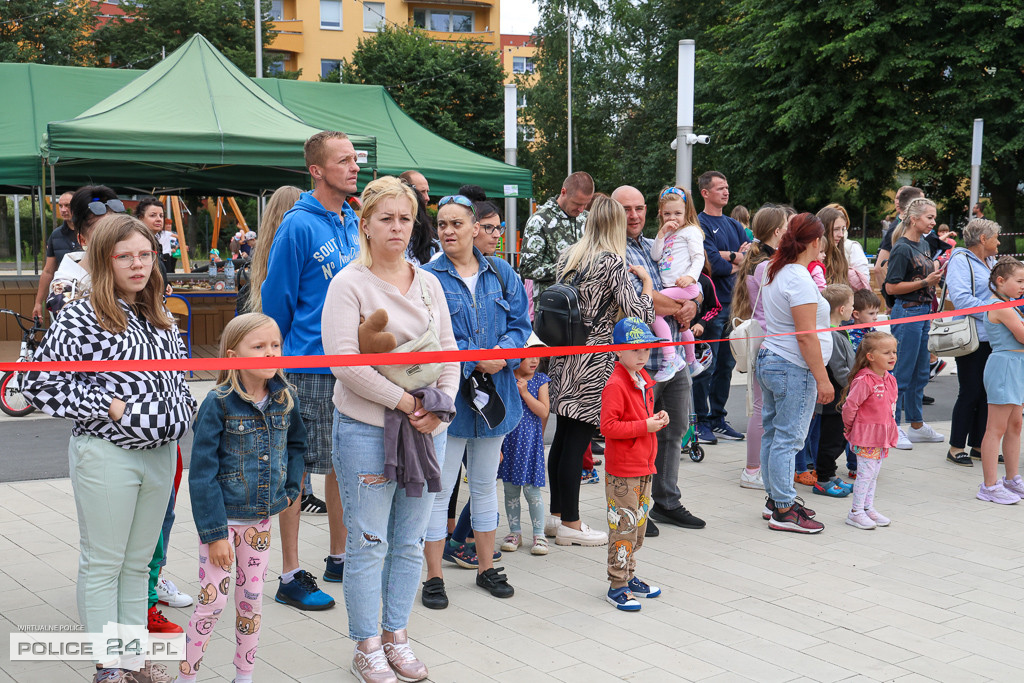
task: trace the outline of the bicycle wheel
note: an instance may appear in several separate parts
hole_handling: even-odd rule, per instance
[[[36,410],[24,397],[20,389],[20,384],[23,373],[12,371],[6,371],[0,379],[0,410],[13,417],[19,417],[27,415]]]

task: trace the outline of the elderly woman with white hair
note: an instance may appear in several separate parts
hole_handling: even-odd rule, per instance
[[[983,382],[979,381],[983,374],[991,349],[984,324],[984,313],[973,314],[980,343],[978,349],[971,353],[956,358],[959,391],[953,410],[947,459],[957,465],[973,466],[972,457],[980,460],[980,450],[987,419],[987,397]],[[989,289],[990,272],[998,253],[1000,227],[996,222],[985,219],[972,219],[963,231],[965,246],[953,250],[947,265],[946,279],[947,293],[957,310],[985,305],[991,296]],[[970,453],[965,450],[969,445]]]

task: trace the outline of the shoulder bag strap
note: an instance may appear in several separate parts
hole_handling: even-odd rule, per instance
[[[490,255],[487,259],[495,273],[498,279],[502,289],[503,297],[506,293],[506,284],[503,276],[496,262],[496,258]]]

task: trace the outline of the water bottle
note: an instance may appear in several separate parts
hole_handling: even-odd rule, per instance
[[[226,281],[225,286],[226,289],[235,289],[235,270],[233,260],[228,260],[224,267],[224,273]]]
[[[216,263],[211,257],[208,274],[210,287],[211,291],[216,289],[217,272],[217,268]]]

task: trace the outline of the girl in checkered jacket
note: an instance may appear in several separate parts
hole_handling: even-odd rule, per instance
[[[181,370],[133,369],[142,362],[185,358],[184,348],[172,317],[163,305],[161,278],[151,278],[159,247],[145,224],[125,214],[111,215],[99,220],[90,238],[89,255],[93,289],[88,297],[69,302],[49,329],[36,354],[36,361],[129,361],[123,368],[82,371],[51,370],[26,372],[22,392],[39,409],[54,416],[75,420],[69,447],[70,470],[79,519],[81,555],[77,585],[78,609],[86,631],[98,634],[110,622],[140,629],[147,628],[147,571],[171,493],[176,464],[176,441],[186,434],[196,407]],[[140,667],[142,657],[130,659],[101,658],[95,680],[103,683],[126,680],[126,669]]]

